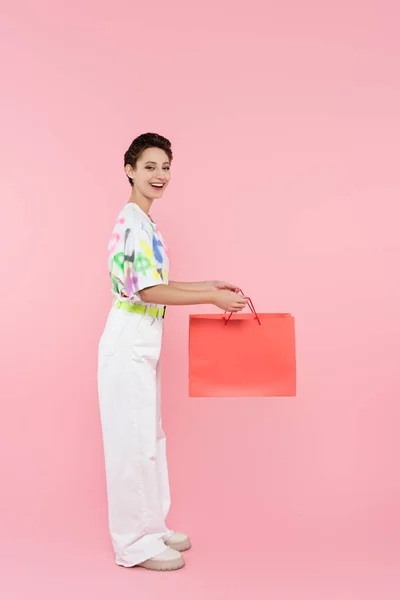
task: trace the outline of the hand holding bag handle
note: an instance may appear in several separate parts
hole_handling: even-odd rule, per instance
[[[251,311],[255,316],[255,318],[258,322],[258,323],[261,327],[261,322],[255,309],[252,300],[249,298],[247,298],[247,304],[248,304]],[[227,318],[224,317],[225,323],[226,326],[228,322],[232,316],[233,312],[232,314],[231,312]],[[239,287],[236,291],[242,295],[243,296],[244,296],[243,292]],[[223,314],[226,314],[226,310],[225,313]]]

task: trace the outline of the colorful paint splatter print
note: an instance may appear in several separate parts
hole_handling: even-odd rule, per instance
[[[168,284],[168,278],[169,262],[166,248],[161,233],[154,222],[135,203],[127,203],[119,215],[111,236],[108,249],[109,250],[108,265],[112,283],[112,293],[118,297],[127,297],[140,303],[139,291],[148,287],[161,284]]]

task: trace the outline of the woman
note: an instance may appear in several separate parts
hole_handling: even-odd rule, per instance
[[[234,292],[236,287],[224,282],[179,283],[169,280],[169,267],[166,249],[160,230],[149,215],[154,200],[161,198],[170,180],[172,154],[170,141],[156,134],[143,134],[134,140],[125,155],[125,171],[132,188],[131,197],[118,216],[109,245],[109,272],[111,277],[114,300],[99,346],[98,385],[105,458],[110,531],[117,564],[127,567],[140,566],[148,569],[165,571],[180,569],[185,563],[181,553],[191,546],[188,536],[168,530],[165,524],[170,505],[165,436],[161,422],[160,397],[160,355],[165,309],[167,305],[213,304],[224,311],[237,312],[246,307],[246,298]]]

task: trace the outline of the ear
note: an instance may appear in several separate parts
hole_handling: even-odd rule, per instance
[[[125,166],[125,172],[127,176],[133,180],[134,180],[134,175],[135,171],[132,166],[128,164],[128,165]]]

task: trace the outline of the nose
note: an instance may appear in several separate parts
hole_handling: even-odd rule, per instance
[[[161,174],[156,175],[155,180],[156,178],[156,182],[161,183],[165,183],[167,180],[166,176],[163,173]]]

